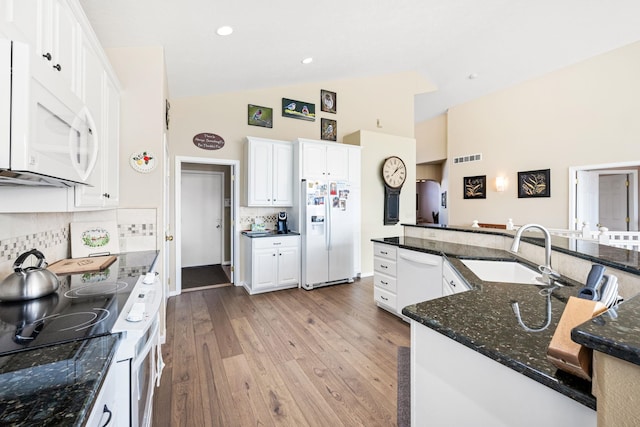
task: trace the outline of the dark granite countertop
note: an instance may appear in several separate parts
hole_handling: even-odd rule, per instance
[[[546,359],[546,352],[569,296],[576,296],[581,284],[566,278],[560,280],[566,286],[554,288],[550,295],[551,309],[549,326],[538,332],[527,331],[519,324],[512,308],[512,302],[518,302],[523,322],[532,329],[540,328],[547,322],[547,296],[541,294],[542,286],[481,281],[460,259],[491,259],[510,260],[517,259],[512,253],[501,250],[407,237],[391,237],[372,240],[376,242],[389,244],[402,248],[443,255],[469,284],[473,290],[433,300],[423,302],[405,307],[402,311],[404,315],[451,338],[456,341],[591,408],[596,409],[596,399],[591,393],[591,383],[559,370]]]
[[[29,349],[0,357],[0,425],[25,426],[81,426],[85,423],[118,347],[120,334],[111,334],[68,343]],[[155,271],[159,250],[118,253],[117,270],[114,277],[121,281],[135,283],[140,275]],[[103,274],[106,270],[95,274]]]
[[[119,335],[107,335],[86,340],[41,348],[0,357],[0,425],[23,426],[81,426],[85,423],[118,347]]]
[[[640,366],[640,296],[636,296],[573,329],[571,337],[574,341],[587,347]]]
[[[552,249],[556,251],[631,273],[632,274],[640,275],[640,252],[605,245],[601,245],[596,242],[571,238],[561,237],[552,235],[551,241]],[[402,224],[403,226],[467,232],[481,234],[485,234],[500,235],[509,237],[513,237],[516,232],[502,229],[480,228],[476,228],[468,226],[454,226],[434,224]],[[534,237],[541,234],[535,232],[525,232],[522,238],[523,241],[541,246],[545,246],[543,237]]]
[[[290,231],[287,233],[278,234],[276,230],[267,230],[263,231],[242,231],[241,234],[247,237],[252,238],[278,237],[295,236],[299,236],[301,233],[294,231]]]

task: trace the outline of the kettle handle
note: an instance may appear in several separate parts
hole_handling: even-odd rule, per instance
[[[13,265],[13,268],[16,273],[21,273],[23,270],[22,265],[27,258],[32,255],[38,259],[38,263],[36,268],[46,268],[47,264],[44,255],[38,249],[33,249],[20,255],[15,261]]]

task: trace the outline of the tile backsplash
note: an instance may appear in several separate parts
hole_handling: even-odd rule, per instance
[[[88,221],[116,221],[118,226],[119,244],[120,252],[131,252],[149,250],[156,250],[157,228],[157,209],[119,209],[106,211],[70,213],[0,214],[0,281],[14,270],[12,266],[18,256],[31,249],[35,248],[43,252],[48,264],[71,256],[70,237],[70,223]]]

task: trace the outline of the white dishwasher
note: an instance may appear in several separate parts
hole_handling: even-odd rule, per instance
[[[397,253],[397,308],[399,315],[405,306],[417,303],[423,301],[442,297],[442,256],[416,251],[404,249],[399,249]]]

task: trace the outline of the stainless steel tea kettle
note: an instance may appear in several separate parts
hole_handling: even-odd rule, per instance
[[[52,293],[56,291],[60,284],[58,277],[52,272],[46,269],[47,263],[43,254],[35,248],[20,255],[16,260],[13,265],[14,272],[5,278],[0,285],[0,301],[21,301],[39,298]],[[24,268],[22,266],[25,260],[32,255],[38,259],[37,265]]]

